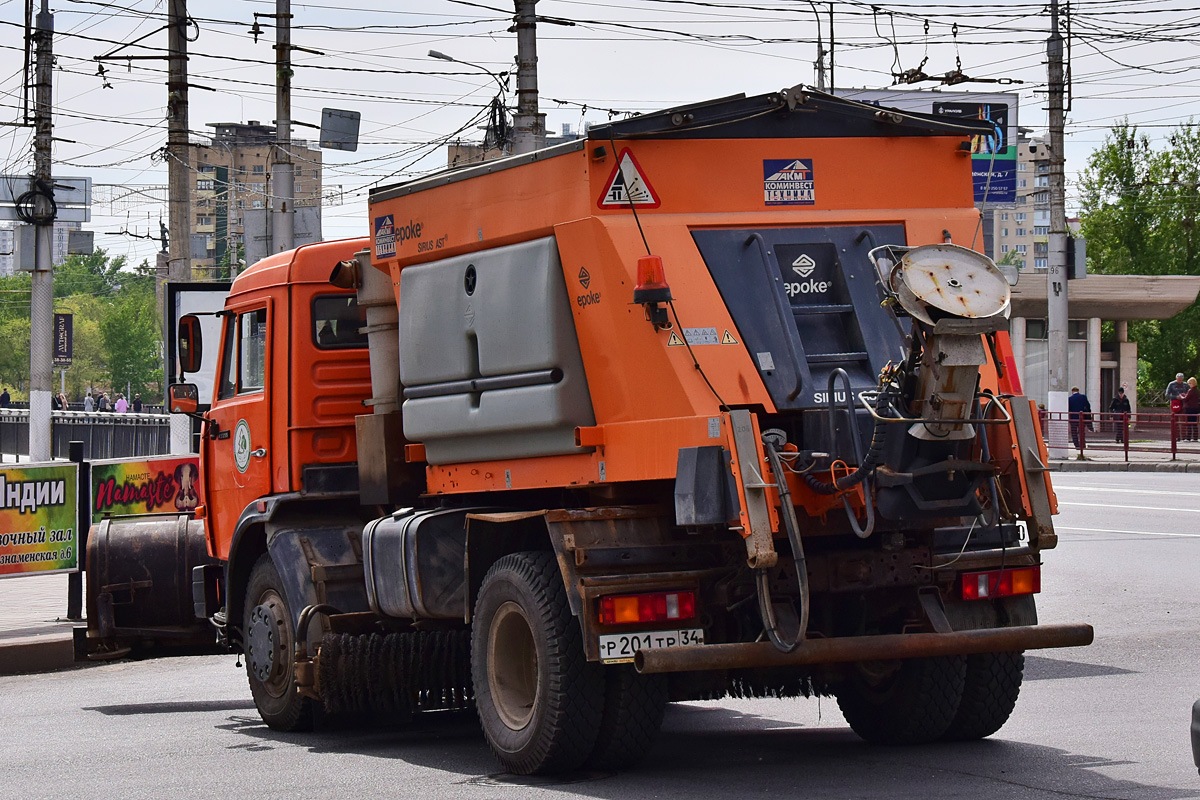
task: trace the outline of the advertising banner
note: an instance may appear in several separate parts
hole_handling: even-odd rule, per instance
[[[40,573],[77,571],[79,565],[78,538],[76,528],[77,464],[63,464],[19,466],[0,468],[0,578]]]
[[[137,514],[180,513],[194,511],[200,495],[198,456],[192,455],[130,460],[94,461],[91,466],[91,516],[94,523],[108,516]]]
[[[71,366],[73,354],[73,315],[69,313],[55,313],[54,318],[54,347],[53,362],[54,366]]]

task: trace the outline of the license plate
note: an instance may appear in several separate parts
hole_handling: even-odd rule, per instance
[[[632,662],[637,651],[689,645],[704,645],[704,632],[702,628],[689,629],[601,635],[599,639],[600,660],[604,663],[625,663]]]

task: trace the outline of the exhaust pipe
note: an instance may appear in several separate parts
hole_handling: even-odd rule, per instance
[[[949,633],[918,633],[820,639],[808,638],[790,653],[782,652],[769,642],[703,645],[638,651],[635,655],[635,667],[643,674],[794,666],[1004,652],[1090,645],[1094,638],[1094,629],[1088,624],[1064,624],[957,631]]]

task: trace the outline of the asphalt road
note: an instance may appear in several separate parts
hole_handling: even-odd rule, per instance
[[[564,779],[520,779],[500,774],[471,716],[429,717],[402,731],[346,730],[300,735],[273,733],[258,720],[241,671],[227,655],[112,664],[40,676],[0,677],[0,796],[18,798],[112,797],[511,798],[570,795],[591,798],[801,797],[814,798],[1132,798],[1154,800],[1200,796],[1200,779],[1191,761],[1188,734],[1190,706],[1200,695],[1200,575],[1200,475],[1080,473],[1058,475],[1060,546],[1046,554],[1039,610],[1042,622],[1087,621],[1098,630],[1094,646],[1030,655],[1021,699],[1011,720],[998,734],[982,742],[901,748],[867,746],[848,730],[833,700],[729,701],[673,705],[662,736],[642,768],[618,775],[583,774]]]

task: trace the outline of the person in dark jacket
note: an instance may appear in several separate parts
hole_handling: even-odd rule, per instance
[[[1184,426],[1184,438],[1195,441],[1200,437],[1200,431],[1198,431],[1198,417],[1200,417],[1200,391],[1197,387],[1197,379],[1193,377],[1188,379],[1189,388],[1183,397]]]
[[[0,408],[9,408],[11,403],[10,395],[7,388],[3,388],[3,391],[0,395]]]
[[[1074,445],[1077,449],[1079,445],[1080,426],[1086,422],[1090,422],[1090,414],[1092,410],[1087,396],[1079,391],[1079,387],[1072,387],[1072,393],[1068,399],[1068,406],[1071,436]]]
[[[1116,433],[1115,442],[1123,442],[1123,432],[1125,428],[1125,420],[1124,415],[1131,414],[1131,405],[1129,400],[1125,393],[1124,387],[1120,387],[1110,403],[1109,412],[1114,415],[1113,420],[1114,428]]]

